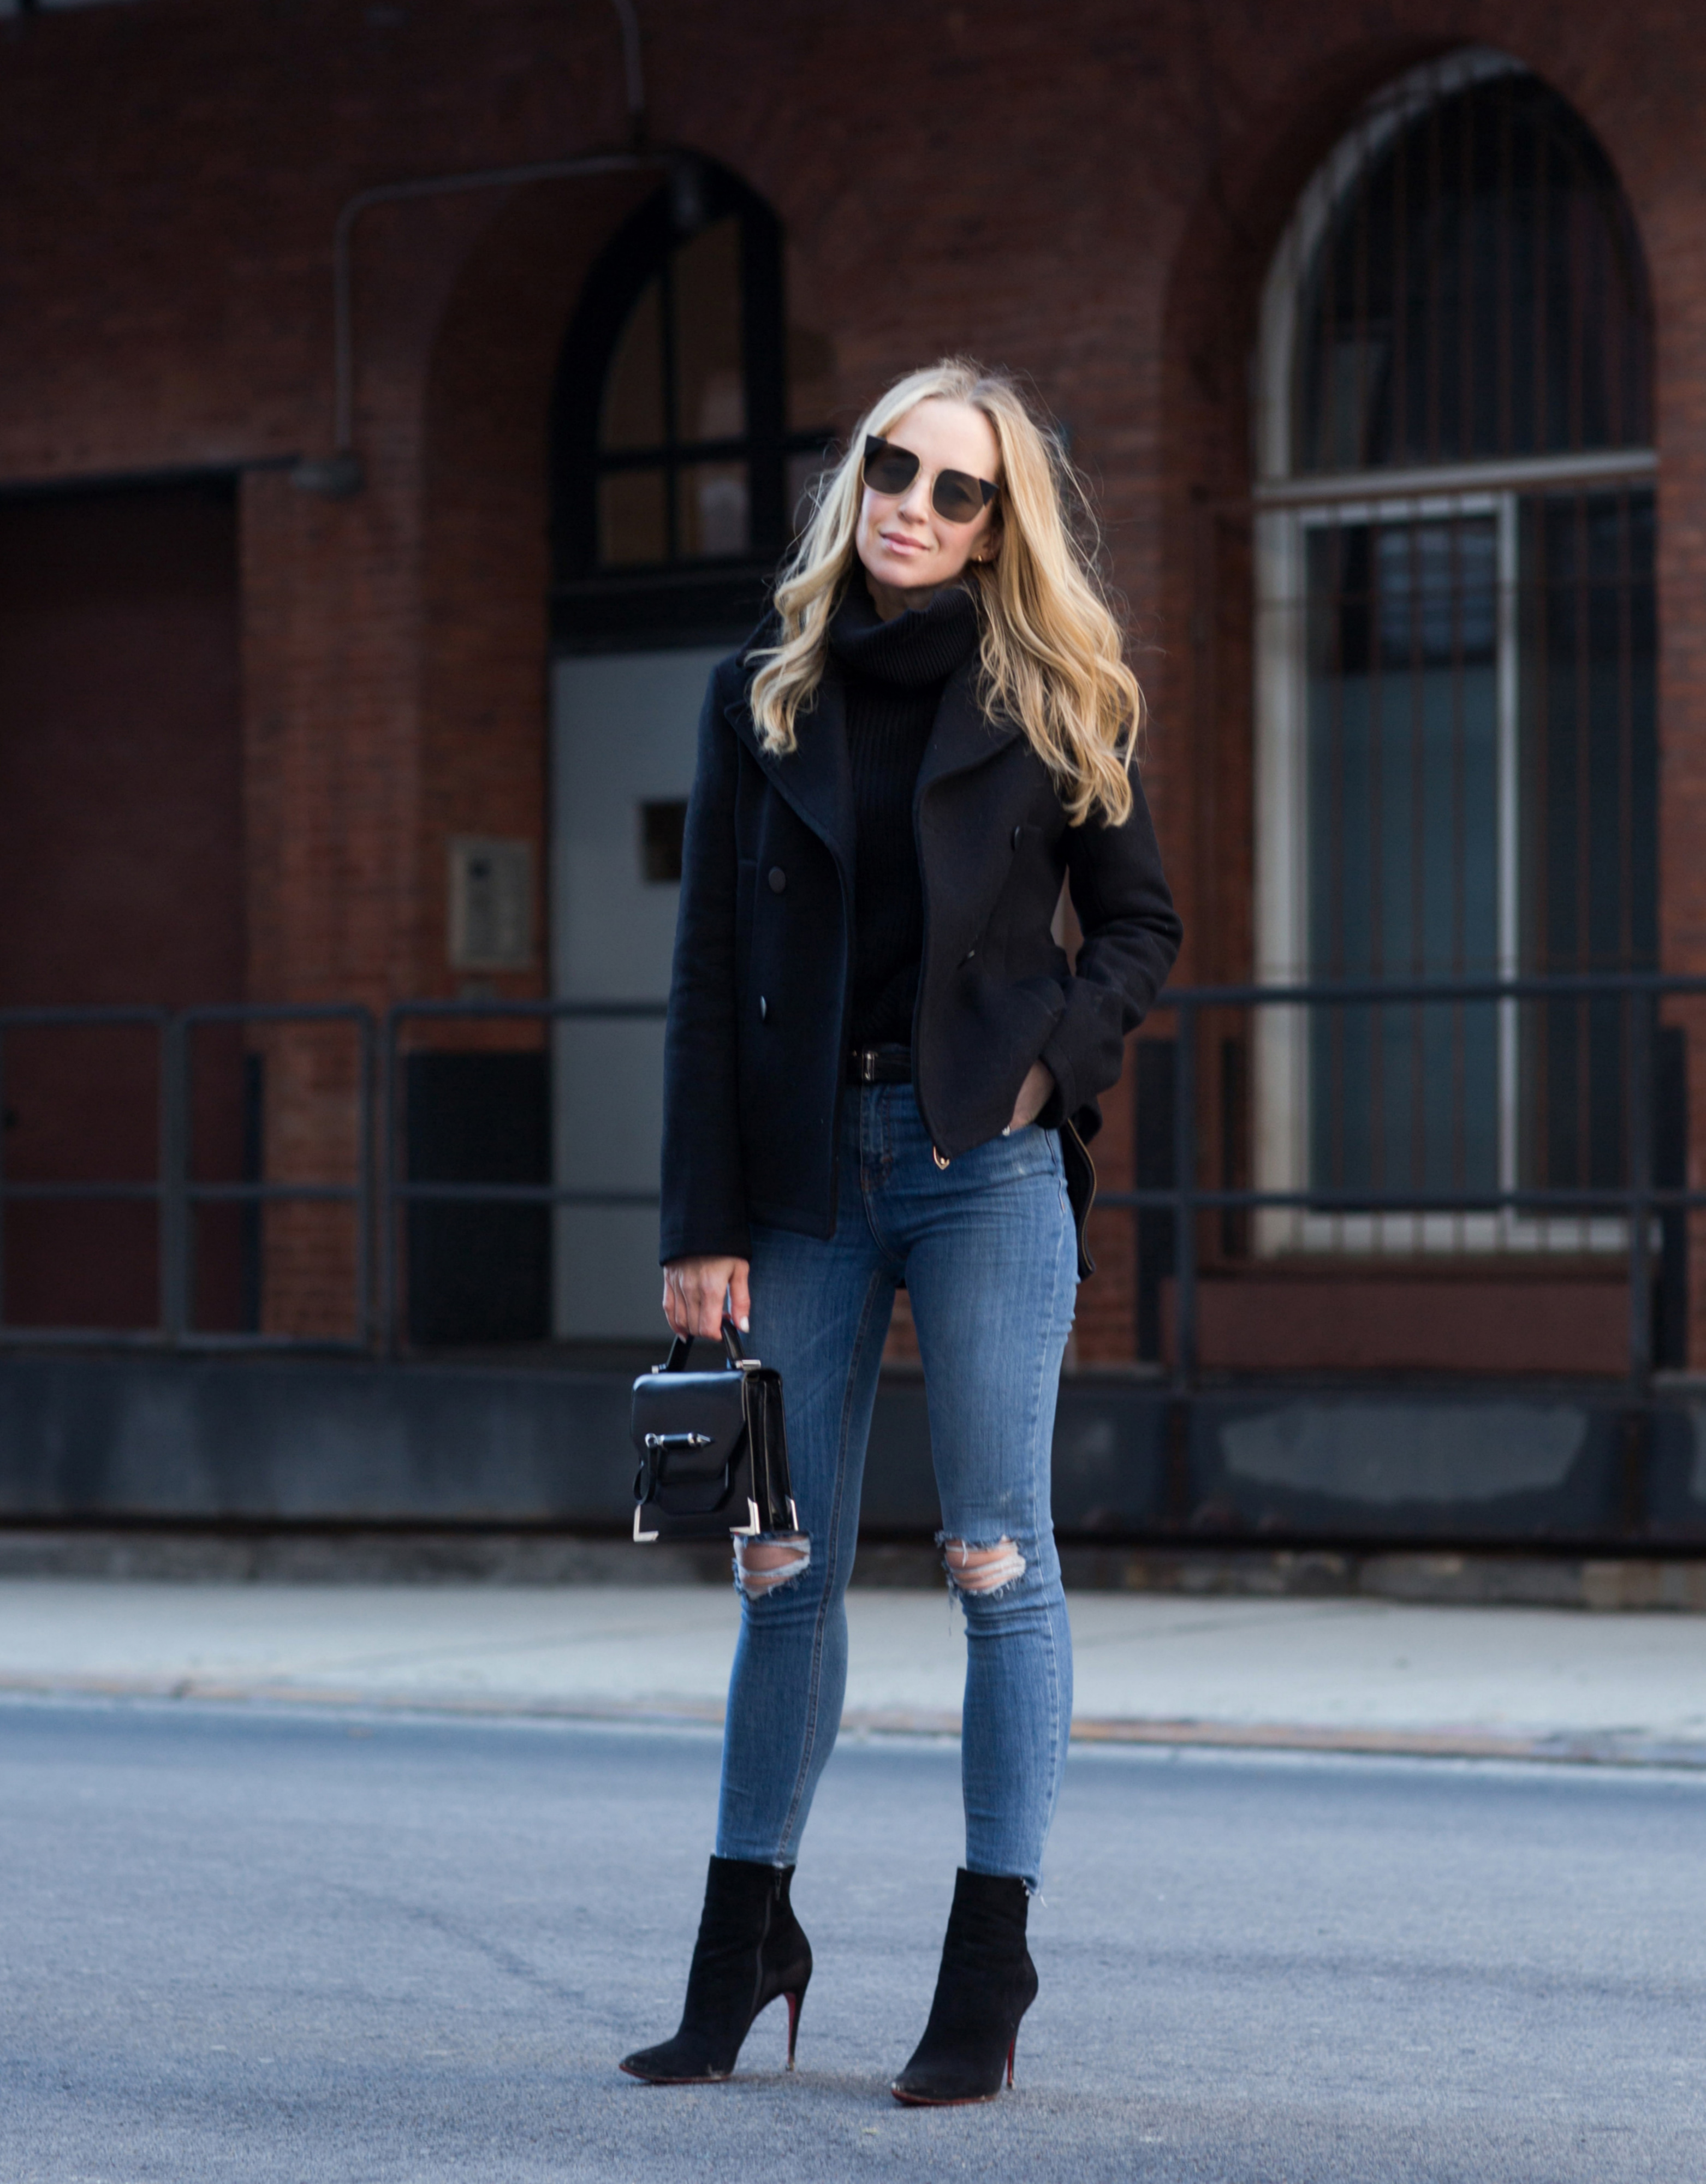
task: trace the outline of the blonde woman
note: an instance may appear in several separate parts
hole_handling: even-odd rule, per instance
[[[903,2103],[937,2104],[993,2098],[1037,1985],[1025,1928],[1065,1763],[1073,1689],[1070,1635],[1049,1506],[1052,1423],[1094,1177],[1084,1145],[1180,938],[1135,766],[1140,696],[1083,543],[1082,506],[1058,448],[1009,378],[952,359],[901,379],[863,419],[776,587],[773,615],[713,677],[700,725],[667,1024],[662,1229],[665,1313],[676,1334],[716,1338],[725,1310],[783,1380],[799,1532],[737,1543],[742,1624],[729,1693],[717,1836],[679,2031],[622,2066],[654,2083],[728,2077],[754,2017],[787,1997],[789,2065],[812,1958],[789,1899],[798,1845],[839,1722],[847,1663],[845,1606],[878,1367],[897,1288],[906,1286],[923,1365],[947,1581],[963,1605],[968,1641],[962,1742],[966,1840],[927,2029],[892,2090]],[[1051,928],[1067,879],[1084,939],[1072,966]]]

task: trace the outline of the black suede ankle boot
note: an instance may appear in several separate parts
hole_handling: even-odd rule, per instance
[[[911,2105],[956,2105],[994,2098],[1001,2090],[1003,2064],[1011,2086],[1017,2027],[1038,1992],[1038,1977],[1025,1942],[1029,1898],[1024,1881],[1016,1877],[983,1875],[959,1869],[932,2008],[923,2039],[890,2091],[898,2101]]]
[[[768,2003],[783,1995],[789,2004],[788,2066],[793,2070],[799,2014],[812,1968],[811,1947],[791,1908],[789,1893],[794,1869],[711,1856],[704,1904],[679,2029],[672,2039],[622,2059],[622,2070],[655,2084],[681,2084],[725,2079],[730,2076],[750,2026]]]

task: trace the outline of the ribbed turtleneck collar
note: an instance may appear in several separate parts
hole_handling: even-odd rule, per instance
[[[909,610],[891,621],[880,619],[861,575],[856,575],[830,624],[829,649],[847,670],[894,686],[917,688],[943,682],[967,657],[978,640],[977,608],[968,591],[956,583],[939,591],[925,610]]]

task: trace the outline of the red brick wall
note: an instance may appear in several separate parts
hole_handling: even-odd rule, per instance
[[[0,94],[12,178],[1,199],[1,482],[231,462],[248,468],[242,498],[248,985],[263,997],[386,996],[443,989],[443,843],[450,832],[541,833],[544,760],[544,404],[557,338],[586,263],[621,213],[620,192],[574,185],[382,209],[360,226],[355,252],[359,428],[368,488],[343,504],[302,497],[271,465],[330,440],[332,222],[350,192],[381,181],[569,153],[621,141],[624,122],[614,16],[553,0],[426,0],[386,12],[337,0],[259,11],[205,0],[151,0],[12,25]],[[640,0],[653,131],[725,159],[771,199],[787,227],[794,313],[831,340],[843,417],[890,373],[946,348],[1019,365],[1067,421],[1097,494],[1153,702],[1150,789],[1188,926],[1184,976],[1236,976],[1250,963],[1250,722],[1236,621],[1213,648],[1194,630],[1201,503],[1247,484],[1247,370],[1262,270],[1301,185],[1370,89],[1425,55],[1479,39],[1542,69],[1597,129],[1629,191],[1649,254],[1658,313],[1662,541],[1664,950],[1674,967],[1706,969],[1706,660],[1697,603],[1706,567],[1706,283],[1700,260],[1706,167],[1698,125],[1706,59],[1690,10],[1654,0],[1608,12],[1584,0],[1389,0],[1325,14],[1297,0],[1208,9],[1178,0],[934,8]],[[1129,1347],[1129,1288],[1112,1216],[1100,1246],[1112,1269],[1080,1299],[1081,1355]],[[1104,1179],[1126,1180],[1132,1126],[1124,1095],[1109,1102]],[[333,1156],[304,1123],[292,1157]],[[1224,596],[1243,596],[1235,546]]]
[[[536,873],[546,872],[549,544],[548,411],[564,332],[585,276],[613,230],[657,183],[652,176],[551,182],[486,202],[486,220],[438,324],[426,378],[423,493],[421,687],[422,801],[415,946],[421,992],[453,990],[447,952],[448,844],[459,833],[527,838],[534,845]],[[537,887],[534,969],[482,980],[506,995],[540,994],[547,989],[546,890]]]

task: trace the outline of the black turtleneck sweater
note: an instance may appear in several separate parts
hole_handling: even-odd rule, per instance
[[[863,582],[856,578],[831,625],[828,644],[843,677],[856,827],[852,1045],[909,1044],[921,966],[923,900],[912,824],[912,805],[918,772],[945,683],[978,642],[976,608],[968,593],[955,585],[938,593],[928,606],[885,622],[878,617]]]

